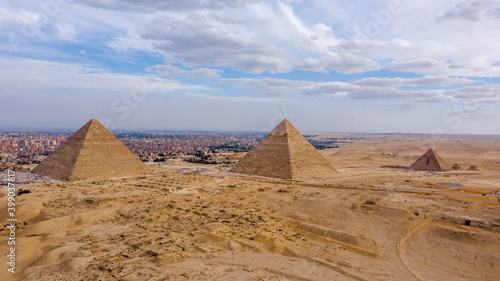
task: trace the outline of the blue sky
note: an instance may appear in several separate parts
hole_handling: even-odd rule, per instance
[[[500,34],[497,29],[500,23],[500,4],[495,0],[435,1],[374,0],[370,1],[317,0],[313,1],[288,0],[278,1],[240,0],[236,1],[194,0],[179,1],[85,0],[78,1],[58,0],[28,1],[1,1],[0,7],[0,97],[3,106],[0,112],[0,127],[21,128],[78,128],[91,118],[96,118],[112,130],[218,130],[267,131],[286,117],[301,131],[449,133],[500,134]]]

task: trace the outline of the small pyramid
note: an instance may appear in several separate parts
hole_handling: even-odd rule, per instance
[[[466,170],[476,171],[479,171],[479,168],[477,166],[473,165],[471,166]]]
[[[268,135],[240,160],[230,171],[232,172],[264,176],[287,179],[296,179],[334,172],[335,170],[327,160],[310,144],[288,120],[284,119],[281,123],[276,126]]]
[[[96,119],[92,119],[82,127],[37,166],[33,170],[34,173],[60,180],[69,181],[74,181],[96,179],[104,179],[116,177],[120,177],[150,174],[151,170],[119,140]]]
[[[440,156],[431,149],[430,149],[422,156],[410,166],[410,169],[418,170],[435,171],[444,171],[448,165],[447,164]]]

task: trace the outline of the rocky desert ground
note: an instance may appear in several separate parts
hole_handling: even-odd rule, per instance
[[[500,136],[458,136],[329,134],[317,133],[315,138],[343,137],[352,139],[335,148],[322,150],[322,154],[337,169],[334,173],[292,181],[230,173],[228,165],[197,165],[178,160],[154,166],[155,175],[69,183],[36,177],[28,173],[17,174],[17,181],[34,179],[34,183],[18,186],[31,192],[16,197],[18,225],[16,232],[17,260],[16,275],[6,271],[9,229],[0,230],[0,280],[416,280],[500,280]],[[435,173],[394,167],[409,166],[429,148],[433,148],[449,165],[458,164],[462,169]],[[7,197],[4,189],[0,195],[0,221],[5,222],[7,218]],[[230,159],[238,159],[242,155],[231,155]],[[480,170],[466,170],[473,165]]]

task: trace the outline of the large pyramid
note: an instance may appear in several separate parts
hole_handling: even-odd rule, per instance
[[[327,160],[309,143],[289,121],[285,119],[279,124],[259,143],[229,171],[233,172],[287,179],[296,179],[319,175],[334,172],[335,170]]]
[[[415,162],[410,166],[410,169],[418,170],[437,171],[444,171],[448,166],[446,162],[436,153],[431,149],[430,149]]]
[[[71,181],[112,178],[147,174],[152,173],[150,169],[119,140],[96,119],[92,119],[83,126],[49,156],[33,169],[34,173],[60,180]]]

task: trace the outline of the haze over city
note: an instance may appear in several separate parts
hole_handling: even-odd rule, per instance
[[[76,129],[93,117],[112,130],[207,130],[268,131],[284,118],[291,120],[300,131],[499,134],[500,64],[498,23],[500,19],[500,5],[495,1],[306,1],[104,1],[100,0],[54,1],[3,1],[0,5],[0,29],[3,35],[0,41],[0,96],[3,106],[0,115],[0,128],[53,128]]]

